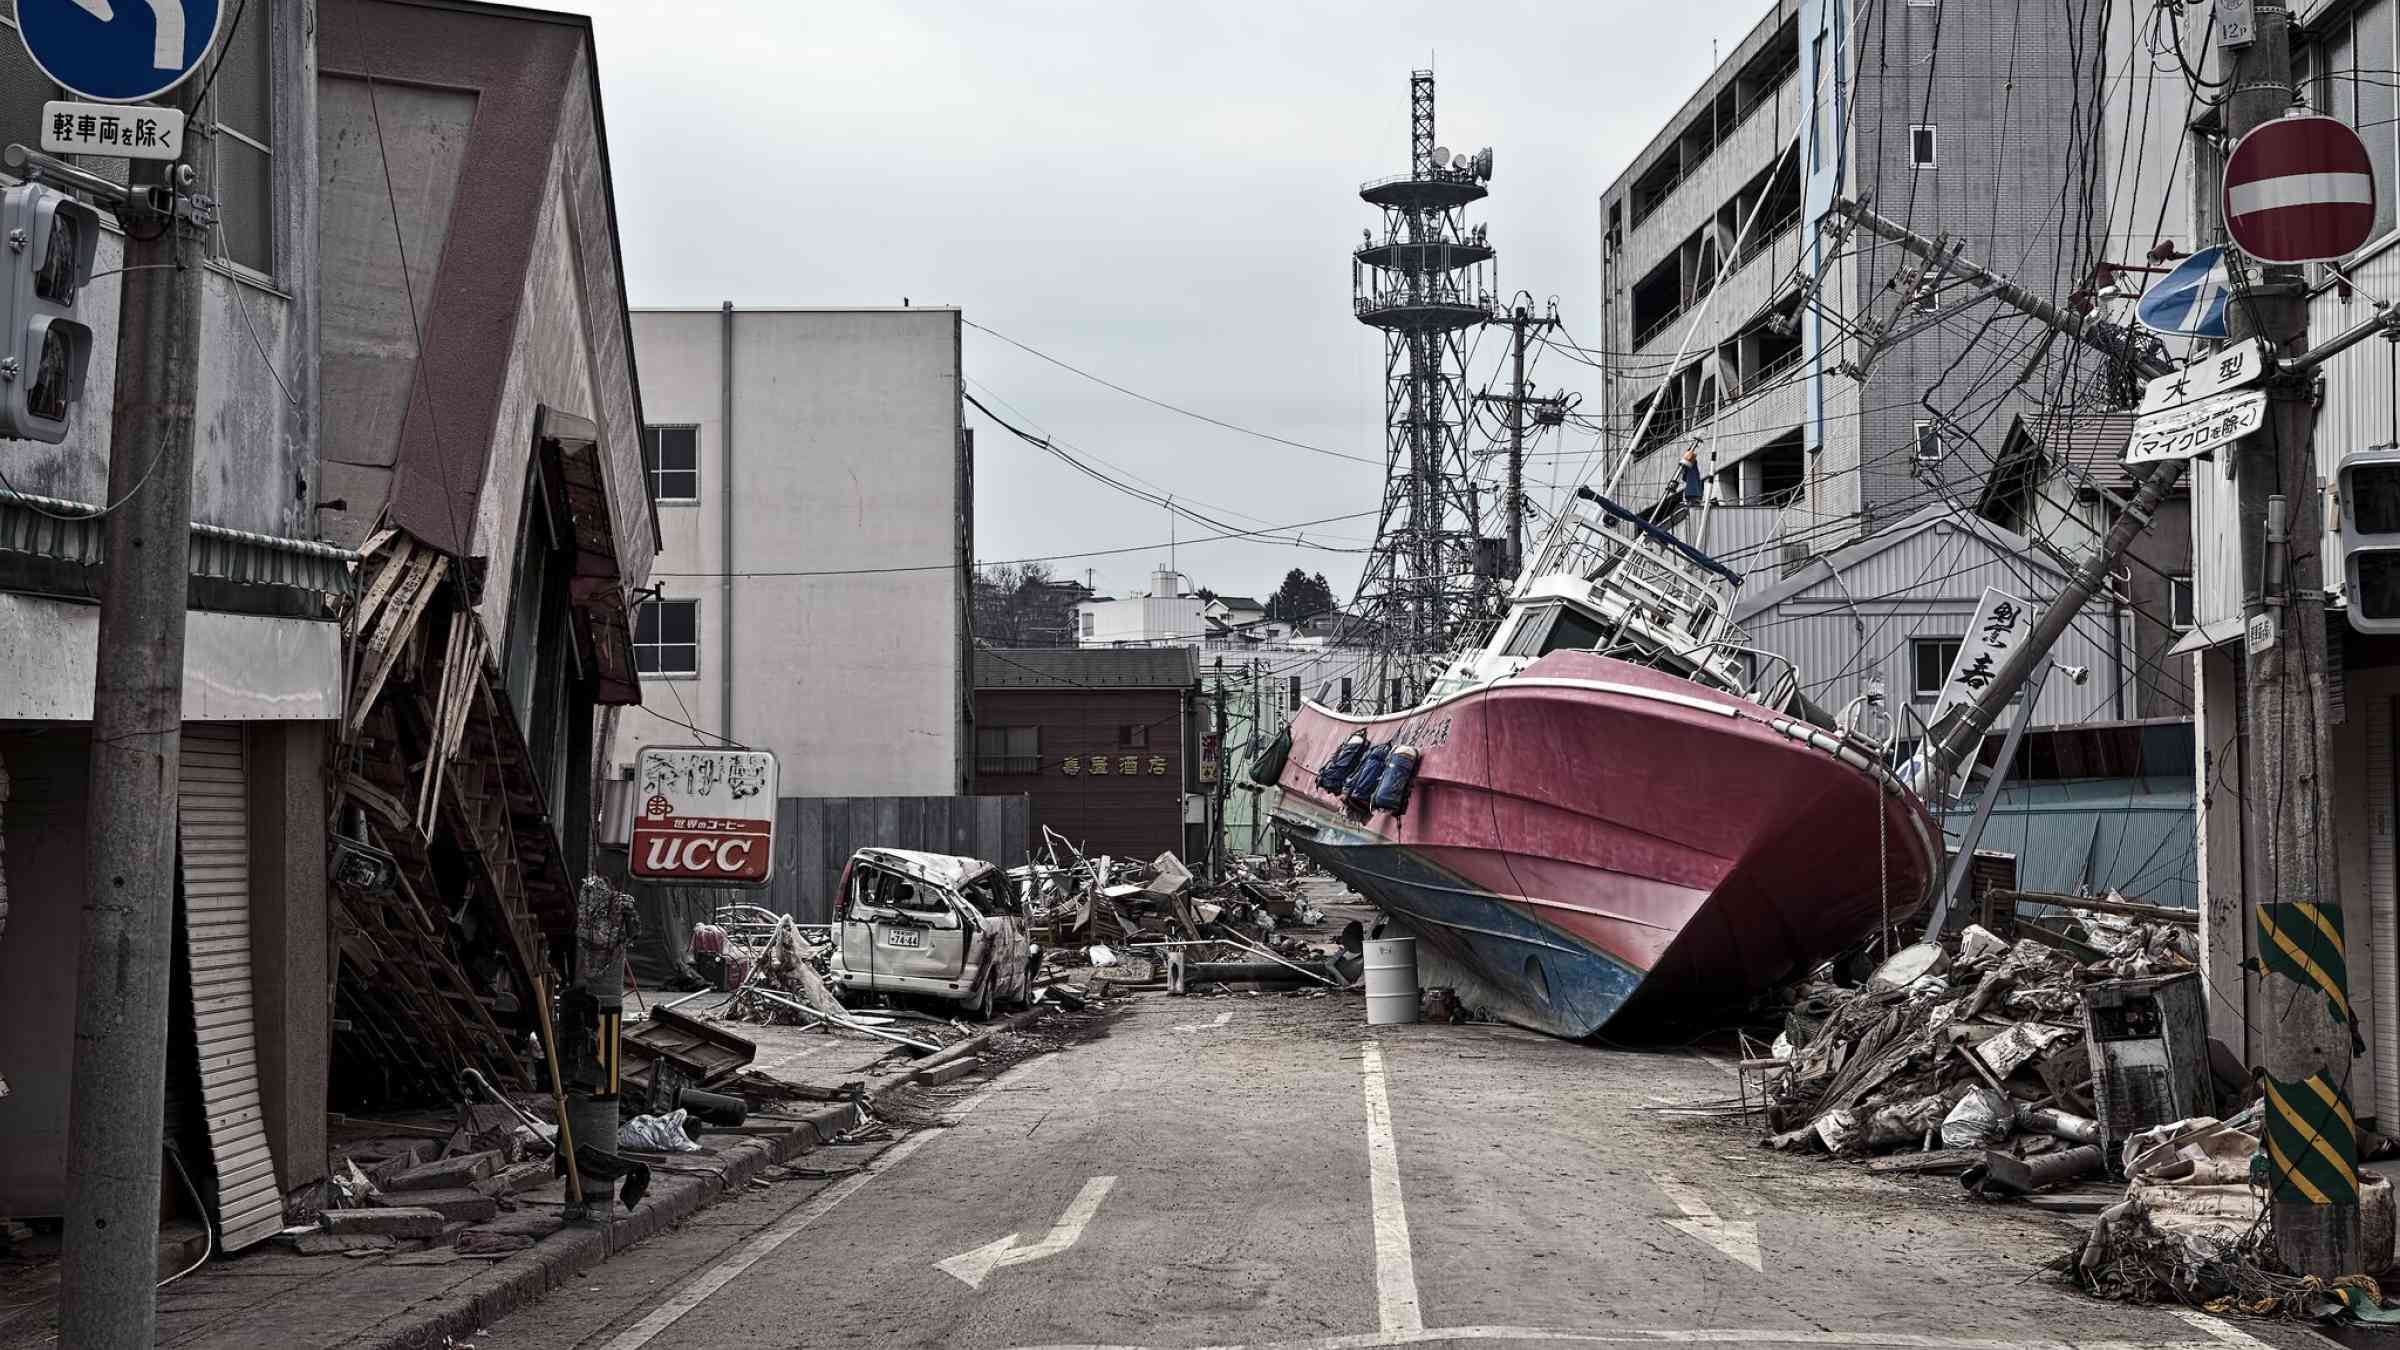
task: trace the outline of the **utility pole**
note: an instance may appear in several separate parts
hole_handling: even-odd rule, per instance
[[[1208,767],[1211,774],[1210,813],[1211,817],[1210,872],[1212,881],[1222,882],[1224,874],[1226,778],[1227,692],[1223,657],[1216,658],[1214,689],[1214,730]]]
[[[130,160],[114,395],[90,758],[87,876],[79,953],[60,1302],[60,1341],[87,1350],[145,1350],[156,1343],[156,1248],[164,1155],[164,1103],[177,858],[177,801],[202,282],[208,208],[192,209],[203,154],[189,161]],[[189,84],[175,104],[190,113],[196,89]]]
[[[2244,647],[2250,776],[2243,798],[2247,907],[2260,933],[2315,932],[2318,904],[2339,915],[2339,870],[2334,827],[2322,558],[2323,506],[2314,453],[2313,374],[2290,366],[2308,347],[2308,302],[2302,269],[2293,264],[2233,270],[2234,295],[2227,309],[2229,342],[2260,338],[2271,354],[2266,421],[2235,448],[2246,628]],[[2260,999],[2270,1120],[2286,1101],[2310,1122],[2337,1118],[2352,1059],[2351,1029],[2327,996],[2347,998],[2346,973],[2337,960],[2319,976],[2325,987],[2266,968],[2287,983]],[[2295,1274],[2335,1278],[2362,1270],[2354,1131],[2335,1124],[2308,1132],[2315,1151],[2332,1150],[2351,1179],[2347,1188],[2313,1185],[2300,1175],[2301,1159],[2276,1159],[2270,1210],[2278,1255]],[[2219,48],[2232,80],[2225,112],[2228,143],[2285,114],[2293,104],[2288,7],[2257,5],[2253,41]],[[2329,1107],[2305,1086],[2313,1077],[2336,1096]]]
[[[1536,425],[1558,425],[1564,414],[1564,398],[1536,399],[1528,394],[1525,372],[1527,332],[1554,329],[1562,326],[1554,304],[1545,315],[1535,316],[1522,293],[1507,316],[1489,321],[1511,328],[1514,378],[1509,396],[1477,395],[1478,402],[1506,404],[1510,421],[1505,509],[1507,522],[1506,572],[1512,577],[1519,575],[1523,566],[1524,518],[1523,464],[1528,405],[1534,405]]]

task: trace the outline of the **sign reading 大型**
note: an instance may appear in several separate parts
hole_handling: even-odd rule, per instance
[[[2137,412],[2146,415],[2200,402],[2213,395],[2257,382],[2264,371],[2264,344],[2255,338],[2196,359],[2186,368],[2148,381]]]
[[[53,101],[44,103],[40,149],[53,154],[90,154],[146,159],[173,160],[183,155],[185,112],[174,108]]]
[[[772,752],[740,749],[652,747],[639,752],[636,775],[638,796],[629,849],[630,872],[636,878],[697,884],[762,885],[772,876],[779,768]]]
[[[1972,702],[1999,674],[2002,664],[2028,633],[2032,612],[2027,602],[1987,586],[1930,716],[1925,719],[1927,726],[1939,725],[1943,717],[1954,709]]]
[[[15,15],[22,44],[41,71],[70,94],[105,103],[134,103],[158,98],[200,70],[218,37],[222,13],[221,0],[16,0]]]

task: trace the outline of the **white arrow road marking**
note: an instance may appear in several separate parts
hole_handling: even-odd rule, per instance
[[[1111,1176],[1095,1176],[1087,1182],[1046,1237],[1039,1242],[1022,1248],[1015,1246],[1017,1234],[1012,1233],[986,1245],[936,1263],[937,1268],[978,1290],[993,1271],[1001,1267],[1022,1264],[1055,1256],[1073,1247],[1118,1178]]]
[[[1180,1024],[1173,1029],[1182,1032],[1193,1032],[1223,1027],[1229,1024],[1233,1014],[1229,1011],[1220,1012],[1211,1022],[1204,1024],[1198,1023]]]
[[[1670,1175],[1658,1174],[1652,1179],[1686,1217],[1679,1220],[1665,1220],[1667,1225],[1716,1249],[1723,1255],[1763,1273],[1763,1264],[1756,1223],[1721,1219],[1712,1209],[1703,1193]]]

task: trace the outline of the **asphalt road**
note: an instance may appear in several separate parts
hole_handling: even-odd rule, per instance
[[[2038,1272],[2071,1231],[2058,1220],[1968,1201],[1947,1182],[1897,1182],[1760,1151],[1741,1130],[1642,1108],[1730,1095],[1735,1081],[1724,1065],[1691,1054],[1610,1052],[1489,1026],[1367,1028],[1358,997],[1141,999],[1105,1038],[1023,1065],[988,1084],[958,1084],[955,1127],[920,1132],[881,1149],[822,1150],[804,1163],[865,1166],[839,1179],[788,1182],[719,1207],[475,1338],[480,1350],[715,1350],[739,1347],[1292,1347],[1668,1344],[1986,1350],[2009,1347],[2322,1347],[2312,1333],[2091,1302]]]

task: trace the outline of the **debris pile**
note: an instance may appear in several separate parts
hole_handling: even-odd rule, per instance
[[[2128,1182],[2123,1199],[2103,1211],[2089,1236],[2055,1264],[2095,1296],[2129,1302],[2166,1302],[2201,1307],[2210,1312],[2327,1320],[2348,1315],[2371,1321],[2395,1320],[2381,1308],[2381,1290],[2374,1278],[2388,1269],[2394,1241],[2395,1202],[2389,1181],[2372,1173],[2361,1173],[2361,1245],[2369,1269],[2362,1275],[2332,1282],[2286,1274],[2275,1255],[2267,1214],[2268,1161],[2261,1150],[2262,1104],[2226,1121],[2204,1115],[2159,1126],[2128,1138],[2122,1159]]]
[[[1804,988],[1769,1056],[1745,1062],[1766,1074],[1770,1147],[1852,1157],[1899,1154],[1876,1162],[1877,1171],[1956,1175],[1972,1193],[1991,1198],[2028,1196],[2094,1176],[2106,1167],[2083,1016],[2086,988],[2107,980],[2170,975],[2198,968],[2192,925],[2112,897],[2100,903],[2135,914],[2078,909],[2054,925],[2028,919],[2013,944],[1974,924],[1954,940],[1898,950],[1856,988],[1840,988],[1824,973]]]

